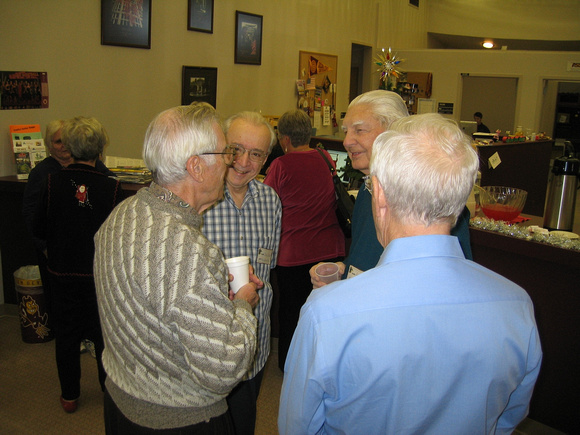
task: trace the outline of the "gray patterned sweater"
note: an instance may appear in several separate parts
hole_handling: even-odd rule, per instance
[[[256,348],[256,320],[248,303],[241,300],[229,301],[226,266],[220,250],[200,233],[201,217],[186,203],[169,191],[153,183],[116,207],[95,236],[95,253],[94,272],[105,347],[103,363],[108,376],[107,389],[115,403],[127,418],[142,426],[158,429],[191,425],[222,414],[227,410],[225,398],[252,365]]]

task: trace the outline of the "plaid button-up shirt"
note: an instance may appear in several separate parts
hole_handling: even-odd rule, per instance
[[[270,282],[270,268],[275,268],[280,238],[282,207],[278,196],[273,189],[255,180],[250,181],[241,209],[237,207],[226,186],[224,190],[224,199],[206,211],[203,215],[204,222],[202,230],[208,239],[219,247],[226,258],[241,256],[249,256],[255,273],[264,283],[263,289],[259,290],[260,302],[254,310],[255,315],[258,320],[258,350],[254,364],[246,379],[251,379],[264,367],[270,351],[270,337],[271,333],[270,316],[273,294]]]

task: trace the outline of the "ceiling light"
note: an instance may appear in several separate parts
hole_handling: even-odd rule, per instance
[[[483,47],[487,49],[490,49],[494,47],[494,43],[490,41],[486,41],[482,43]]]

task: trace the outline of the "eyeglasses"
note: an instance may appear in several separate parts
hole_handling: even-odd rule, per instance
[[[247,152],[250,160],[257,163],[261,163],[268,154],[261,151],[255,150],[246,150],[243,146],[236,144],[231,144],[227,145],[233,150],[235,158],[240,158]]]
[[[224,152],[210,152],[200,154],[202,155],[222,155],[222,159],[223,158],[226,165],[229,166],[233,163],[234,159],[234,156],[237,155],[235,150],[234,150],[233,146],[229,145],[228,145],[224,148]]]
[[[365,188],[372,196],[372,177],[371,175],[367,175],[362,178],[364,181]]]

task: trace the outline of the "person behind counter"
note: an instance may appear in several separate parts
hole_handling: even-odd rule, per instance
[[[264,183],[272,187],[278,194],[282,203],[282,223],[279,252],[276,270],[277,281],[279,290],[279,327],[278,354],[279,368],[283,370],[287,352],[302,306],[312,289],[308,271],[318,261],[335,261],[345,255],[345,239],[336,216],[336,201],[332,176],[325,161],[318,151],[309,147],[312,128],[309,116],[301,110],[292,110],[283,114],[278,121],[278,130],[279,140],[285,154],[272,162]],[[330,155],[324,150],[327,159],[332,162]]]
[[[201,233],[202,213],[222,197],[227,166],[233,163],[233,149],[226,146],[225,136],[214,108],[208,104],[195,102],[188,106],[180,106],[161,112],[149,125],[144,139],[143,160],[154,176],[150,187],[144,187],[114,210],[95,236],[95,278],[105,346],[103,361],[107,376],[104,404],[105,427],[107,434],[146,433],[199,433],[232,434],[233,428],[225,398],[251,367],[256,349],[257,321],[251,311],[260,300],[256,290],[264,284],[251,272],[249,283],[241,287],[235,295],[229,289],[227,268],[221,251]]]
[[[96,118],[77,117],[63,123],[61,128],[62,142],[73,160],[65,168],[48,175],[33,224],[34,234],[40,239],[46,241],[47,268],[49,273],[55,341],[56,360],[61,389],[60,403],[67,413],[74,412],[77,408],[80,391],[81,368],[79,346],[85,339],[93,342],[101,387],[104,388],[105,374],[101,361],[103,342],[98,313],[93,272],[94,247],[93,236],[112,210],[124,197],[119,181],[110,178],[95,169],[95,165],[108,140],[107,132]]]
[[[479,133],[490,133],[490,129],[484,124],[483,125],[482,120],[483,116],[481,112],[475,112],[473,116],[474,120],[477,124],[477,130],[475,130]]]
[[[217,245],[227,258],[242,256],[248,256],[257,276],[265,283],[260,293],[260,300],[254,311],[258,324],[258,349],[254,363],[245,380],[236,386],[227,399],[228,405],[234,424],[236,435],[253,434],[255,430],[256,412],[256,405],[266,362],[270,352],[271,327],[270,314],[273,297],[272,287],[270,283],[270,270],[276,265],[280,236],[282,208],[280,200],[272,188],[255,180],[276,141],[276,136],[272,127],[261,114],[254,112],[241,112],[227,119],[225,126],[227,142],[235,151],[234,161],[227,171],[224,198],[204,213],[203,231],[207,238]]]
[[[374,141],[379,134],[388,130],[391,124],[398,119],[409,116],[405,103],[399,95],[393,92],[384,90],[375,90],[363,94],[355,98],[348,107],[342,128],[345,134],[344,146],[352,162],[353,168],[361,171],[368,177],[370,170],[369,166]],[[352,221],[352,241],[348,255],[344,262],[339,262],[338,266],[343,278],[347,278],[368,270],[375,266],[383,250],[377,238],[374,228],[371,206],[371,194],[363,183],[359,190],[355,204]],[[468,259],[472,259],[469,235],[469,211],[466,206],[451,233],[459,238],[463,251]],[[325,285],[314,273],[315,265],[310,270],[311,282],[315,289]]]
[[[542,352],[531,299],[520,286],[465,258],[457,238],[450,236],[450,230],[461,213],[473,186],[478,168],[478,159],[469,139],[453,121],[434,113],[401,118],[376,139],[373,148],[368,186],[372,193],[372,207],[376,232],[384,251],[376,267],[351,279],[333,283],[312,293],[304,306],[288,355],[282,389],[278,422],[280,434],[346,433],[377,434],[413,433],[510,434],[527,415],[533,390],[541,366]]]
[[[46,267],[46,258],[45,254],[46,246],[46,241],[35,237],[33,233],[33,224],[34,214],[38,205],[44,184],[49,174],[53,174],[73,163],[73,158],[70,152],[64,145],[61,138],[62,128],[65,120],[55,120],[48,123],[45,130],[45,143],[48,150],[49,156],[35,166],[31,171],[28,178],[23,196],[22,207],[22,214],[26,225],[31,235],[35,249],[42,281],[45,300],[50,323],[52,322],[51,303],[50,279]],[[104,164],[100,158],[96,160],[95,169],[109,176],[115,176]]]

